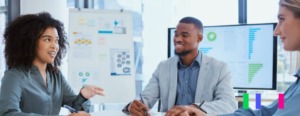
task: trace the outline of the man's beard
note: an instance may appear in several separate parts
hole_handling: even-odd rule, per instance
[[[192,52],[192,50],[188,50],[180,52],[176,52],[176,50],[174,50],[175,55],[180,56],[184,56]]]

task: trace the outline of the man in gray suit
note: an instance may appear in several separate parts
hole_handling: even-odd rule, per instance
[[[170,58],[164,61],[160,62],[152,77],[142,93],[141,96],[143,100],[135,100],[126,106],[122,111],[130,113],[133,116],[144,116],[150,108],[159,100],[161,100],[161,111],[166,112],[173,108],[176,105],[190,105],[195,107],[204,101],[200,109],[207,111],[208,114],[215,113],[221,114],[235,111],[237,109],[234,97],[233,89],[231,83],[231,75],[226,64],[213,58],[204,55],[198,50],[198,46],[203,38],[203,26],[200,20],[192,17],[185,17],[179,21],[179,23],[176,28],[174,39],[175,52],[176,56]]]

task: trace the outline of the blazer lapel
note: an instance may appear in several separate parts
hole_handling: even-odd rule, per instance
[[[178,79],[177,75],[178,71],[177,65],[178,61],[178,57],[174,58],[173,58],[172,62],[171,60],[170,69],[170,82],[169,87],[170,89],[168,99],[168,109],[171,109],[175,104],[176,97],[177,83],[177,77]]]
[[[210,65],[209,64],[209,58],[204,55],[202,55],[202,59],[199,72],[198,77],[196,92],[195,97],[195,103],[200,103],[202,100],[203,95],[204,95],[203,93],[205,89],[205,85],[207,82],[207,78],[209,78],[208,76],[210,72],[209,69],[208,71]]]

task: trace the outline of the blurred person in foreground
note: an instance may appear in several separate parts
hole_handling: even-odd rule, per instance
[[[274,31],[274,35],[280,37],[286,51],[300,51],[300,0],[280,0],[279,5],[278,19],[278,23]],[[284,94],[284,109],[278,109],[278,99],[268,106],[263,106],[258,110],[247,109],[247,110],[241,108],[230,114],[218,115],[221,116],[300,116],[300,106],[299,108],[300,100],[300,81],[299,83],[300,75],[300,68],[294,76],[298,79],[287,89]],[[178,116],[176,115],[185,116],[195,115],[198,116],[205,116],[207,115],[197,108],[186,106],[178,106],[173,110],[166,113],[166,116]]]

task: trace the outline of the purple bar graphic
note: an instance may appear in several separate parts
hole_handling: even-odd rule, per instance
[[[261,94],[260,93],[256,93],[256,109],[260,109],[261,107]]]
[[[280,94],[278,94],[278,108],[280,109],[284,109],[284,94],[282,93]]]

